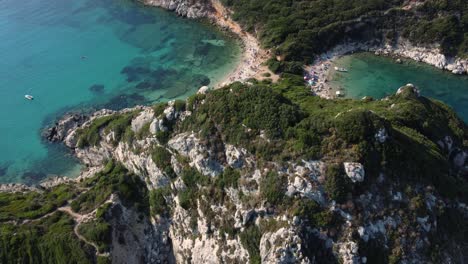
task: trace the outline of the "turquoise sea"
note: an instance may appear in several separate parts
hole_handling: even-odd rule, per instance
[[[235,67],[240,55],[240,48],[237,41],[208,24],[185,19],[160,9],[145,7],[129,0],[31,0],[25,1],[1,0],[0,8],[0,182],[20,182],[33,183],[51,175],[77,175],[80,169],[79,165],[63,147],[46,143],[40,138],[41,128],[51,124],[64,112],[95,109],[104,107],[114,109],[184,97],[195,92],[202,85],[214,84]],[[24,98],[25,93],[36,97],[32,102]]]
[[[419,63],[409,60],[404,60],[402,64],[398,64],[392,59],[384,57],[376,56],[370,53],[358,53],[346,56],[340,58],[333,63],[339,67],[345,67],[350,71],[346,73],[337,72],[333,75],[331,83],[333,87],[339,87],[343,88],[347,97],[356,98],[361,98],[365,96],[371,96],[375,98],[381,98],[396,92],[398,88],[408,83],[412,83],[420,88],[421,92],[424,96],[432,97],[442,101],[452,107],[465,122],[468,122],[468,76],[465,75],[461,76],[452,74],[423,63]]]

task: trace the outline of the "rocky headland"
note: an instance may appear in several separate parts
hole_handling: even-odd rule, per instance
[[[11,260],[56,258],[65,254],[69,263],[371,263],[462,263],[467,251],[465,238],[468,213],[466,189],[468,170],[468,137],[466,125],[453,111],[441,103],[421,96],[415,86],[401,87],[396,94],[381,100],[348,100],[340,102],[305,95],[302,80],[284,78],[273,84],[252,81],[248,84],[235,83],[214,91],[203,90],[185,100],[113,111],[101,110],[89,115],[67,115],[46,131],[45,137],[52,142],[60,142],[68,146],[87,168],[78,179],[54,178],[35,187],[20,185],[0,185],[3,202],[0,206],[0,221],[4,228],[0,257]],[[219,3],[211,1],[174,1],[148,0],[144,3],[160,6],[191,18],[210,17],[231,29],[235,27],[245,44],[245,61],[226,82],[254,77],[268,57],[255,38],[229,19],[229,11],[220,9]],[[394,53],[409,56],[454,70],[450,60],[417,52],[417,48],[395,48]],[[323,58],[331,58],[341,52],[332,51]],[[335,48],[351,51],[362,46]],[[466,62],[452,62],[466,70]]]

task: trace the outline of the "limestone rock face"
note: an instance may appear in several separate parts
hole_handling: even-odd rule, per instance
[[[177,263],[187,263],[188,259],[193,263],[248,263],[248,254],[247,250],[243,248],[241,243],[238,237],[232,238],[225,236],[213,227],[209,225],[203,212],[198,207],[197,212],[200,216],[196,223],[196,233],[191,224],[191,217],[189,212],[181,207],[178,203],[174,210],[172,224],[170,230],[170,234],[174,249],[174,253]],[[225,212],[226,208],[221,207],[216,209]],[[197,235],[197,238],[193,239],[192,235]]]
[[[164,132],[168,130],[168,128],[164,126],[164,121],[161,119],[156,118],[150,123],[150,127],[149,129],[152,134],[155,134],[160,131]]]
[[[209,87],[207,86],[202,86],[202,88],[201,86],[197,92],[197,94],[205,94],[209,91]]]
[[[337,245],[339,249],[338,251],[343,264],[357,264],[361,263],[360,258],[358,254],[358,250],[359,248],[357,243],[352,241],[347,241],[349,242],[338,243],[338,245]]]
[[[397,45],[386,45],[382,49],[377,49],[376,54],[394,54],[403,57],[412,59],[416,61],[423,62],[434,66],[440,69],[446,70],[450,71],[455,74],[468,74],[468,60],[459,58],[453,58],[447,57],[440,53],[440,48],[436,45],[425,47],[419,47],[415,46],[408,41],[404,39],[400,39]]]
[[[362,164],[354,162],[344,162],[344,166],[346,174],[351,180],[353,183],[360,182],[364,181],[365,174],[364,167]]]
[[[402,94],[405,90],[409,90],[418,97],[420,97],[420,91],[417,87],[410,83],[406,84],[406,85],[399,88],[396,93],[397,95]]]
[[[68,114],[60,120],[61,121],[56,122],[54,126],[43,131],[43,135],[48,141],[55,142],[59,142],[64,140],[70,132],[83,124],[88,119],[85,115],[79,114]]]
[[[164,220],[159,223],[153,223],[147,217],[141,218],[141,214],[132,208],[127,208],[117,199],[113,203],[109,211],[112,229],[112,236],[119,239],[112,239],[112,263],[175,263],[172,250],[172,244],[170,243],[168,225]]]
[[[131,127],[132,131],[136,132],[140,131],[143,126],[152,121],[154,117],[154,113],[151,108],[147,108],[141,112],[137,117],[133,119],[131,123]]]
[[[246,151],[245,149],[240,149],[235,147],[235,146],[229,144],[225,144],[225,153],[228,165],[229,165],[234,168],[241,168],[244,164],[244,158]]]
[[[301,243],[301,239],[293,226],[288,228],[280,228],[275,232],[265,233],[262,237],[260,243],[260,254],[262,263],[309,263],[309,260],[304,258],[301,251],[302,249]]]
[[[168,145],[173,149],[177,151],[182,155],[190,158],[191,162],[189,163],[196,168],[201,172],[206,175],[215,176],[219,175],[223,170],[224,166],[213,157],[209,152],[205,145],[204,146],[194,133],[182,133],[169,140]]]
[[[207,0],[143,0],[143,3],[149,5],[161,7],[175,12],[179,15],[190,18],[199,18],[206,17],[213,12],[213,8],[211,4],[211,1]]]

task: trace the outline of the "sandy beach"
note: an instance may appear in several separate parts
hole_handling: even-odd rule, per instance
[[[267,79],[268,78],[275,82],[279,79],[279,76],[270,71],[267,66],[263,65],[270,57],[270,51],[262,49],[258,40],[249,33],[242,30],[241,26],[230,18],[230,12],[217,0],[213,0],[212,3],[215,11],[211,18],[218,26],[229,30],[238,36],[242,42],[242,54],[239,62],[236,68],[224,78],[216,84],[215,83],[214,88],[220,88],[233,82],[246,80],[250,78],[255,78],[259,80]],[[268,73],[268,77],[264,76]]]

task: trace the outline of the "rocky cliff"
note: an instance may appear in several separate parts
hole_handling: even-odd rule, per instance
[[[326,100],[305,94],[301,76],[286,76],[275,84],[251,80],[248,84],[235,83],[216,91],[202,91],[186,100],[116,111],[102,110],[89,116],[68,115],[47,131],[46,138],[55,142],[64,142],[87,167],[87,171],[75,181],[58,179],[35,188],[20,185],[0,187],[0,259],[4,262],[131,263],[428,263],[462,263],[467,257],[466,241],[468,156],[468,129],[451,109],[439,102],[421,96],[415,86],[401,87],[396,94],[380,100]],[[145,4],[161,6],[191,18],[206,17],[211,11],[211,4],[198,1],[149,1]],[[422,58],[444,67],[446,63]]]
[[[176,12],[179,15],[184,16],[190,18],[200,18],[207,17],[213,13],[213,8],[210,0],[142,0],[143,3],[147,5],[155,6],[164,8],[168,10]]]
[[[61,139],[91,169],[103,170],[95,176],[82,177],[77,184],[85,190],[71,201],[71,208],[81,215],[96,207],[87,221],[107,226],[107,235],[94,238],[95,244],[100,246],[95,256],[111,259],[113,263],[247,263],[450,263],[458,263],[467,256],[463,238],[468,210],[465,204],[466,198],[467,153],[466,148],[467,128],[447,107],[419,96],[415,87],[402,87],[397,94],[379,101],[358,101],[327,107],[327,114],[318,112],[321,105],[331,101],[309,96],[310,104],[306,109],[303,101],[299,106],[273,91],[279,84],[271,87],[234,85],[218,91],[193,96],[186,101],[175,101],[150,107],[140,107],[118,111],[100,111],[86,118],[63,118],[51,132],[62,135]],[[412,115],[416,110],[429,126],[420,127]],[[124,166],[129,172],[115,183],[112,179]],[[137,177],[128,187],[122,187],[129,175]],[[81,222],[79,234],[89,233],[84,227],[96,230]],[[89,207],[90,201],[95,201],[100,193],[104,194],[101,202]],[[321,150],[316,155],[309,152],[317,147]],[[319,129],[321,123],[329,124],[325,130]],[[110,192],[105,190],[118,183]],[[127,193],[137,189],[137,194]],[[317,139],[308,135],[320,135]],[[453,124],[447,129],[446,122]]]

